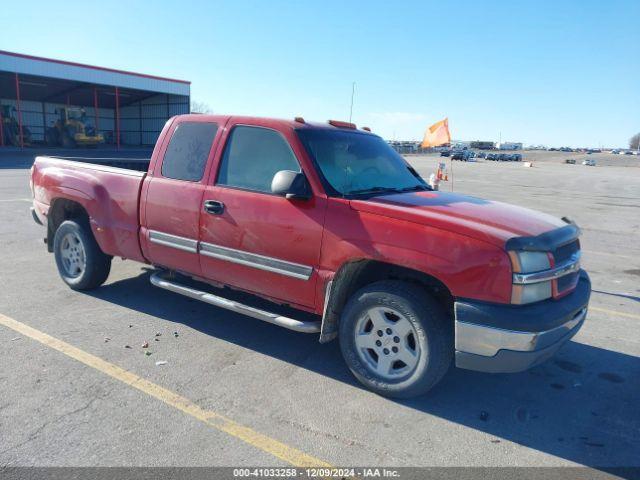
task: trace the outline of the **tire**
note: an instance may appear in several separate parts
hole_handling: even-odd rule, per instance
[[[75,148],[76,144],[75,139],[71,138],[67,133],[63,133],[62,136],[62,146],[65,148]]]
[[[46,132],[45,137],[46,144],[49,146],[57,146],[58,144],[58,139],[56,130],[52,128],[48,128]]]
[[[453,325],[438,302],[423,289],[411,284],[399,281],[381,281],[362,288],[348,302],[341,316],[339,328],[340,347],[345,361],[353,374],[365,387],[383,396],[399,398],[407,398],[423,395],[438,383],[449,369],[453,355]],[[382,323],[386,328],[378,328]],[[387,375],[379,372],[388,371]]]
[[[31,132],[29,128],[27,127],[23,127],[22,131],[23,133],[23,142],[26,143],[30,143],[31,141]]]
[[[5,144],[12,146],[20,146],[19,143],[19,139],[17,135],[15,130],[13,128],[9,127],[4,130],[4,138]]]
[[[106,281],[110,271],[112,257],[103,253],[100,249],[89,226],[88,221],[66,220],[56,230],[54,238],[54,254],[57,267],[62,280],[71,288],[75,290],[90,290],[98,287]]]

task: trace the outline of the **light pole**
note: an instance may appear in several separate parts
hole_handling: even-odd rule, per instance
[[[353,105],[354,101],[355,89],[355,82],[352,82],[352,90],[351,101],[350,110],[349,123],[353,122],[352,121]]]

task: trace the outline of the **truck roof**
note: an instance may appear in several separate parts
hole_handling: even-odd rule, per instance
[[[348,130],[365,134],[372,134],[369,130],[359,129],[354,125],[344,121],[330,120],[326,122],[307,121],[300,117],[289,119],[284,119],[268,117],[229,115],[190,114],[189,114],[179,115],[181,118],[190,117],[200,119],[204,118],[222,124],[231,119],[239,123],[266,125],[273,127],[288,127],[294,129],[310,128],[317,129],[342,130]],[[347,126],[353,125],[353,127]]]

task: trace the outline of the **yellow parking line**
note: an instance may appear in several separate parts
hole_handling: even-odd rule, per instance
[[[640,320],[640,315],[632,314],[624,312],[596,307],[590,306],[589,309],[591,311],[596,311],[604,313],[631,318]]]
[[[36,329],[0,313],[0,324],[9,328],[64,354],[121,382],[139,390],[183,412],[215,429],[226,433],[252,446],[270,454],[296,467],[318,466],[325,467],[332,467],[325,462],[249,428],[210,410],[205,410],[186,398],[124,369]]]

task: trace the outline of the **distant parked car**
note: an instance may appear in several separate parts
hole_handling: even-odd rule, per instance
[[[582,164],[586,166],[596,166],[596,162],[595,160],[590,158],[583,161]]]
[[[572,165],[576,164],[576,160],[574,159],[565,159],[565,163],[568,164],[574,164]]]
[[[477,158],[485,158],[487,155],[486,156],[485,152],[478,152],[476,155]]]
[[[454,160],[468,161],[472,161],[475,156],[475,152],[472,151],[467,149],[462,149],[464,150],[453,150],[451,153],[451,159]]]
[[[463,150],[455,150],[451,152],[451,159],[454,160],[464,160],[464,156],[465,154]]]
[[[522,155],[518,153],[514,153],[516,154],[512,154],[512,160],[517,162],[522,161]]]
[[[486,155],[486,159],[491,161],[495,161],[497,159],[497,155],[494,153],[489,153]]]
[[[634,155],[634,153],[630,150],[628,150],[623,153],[626,155]]]
[[[509,161],[509,156],[511,155],[502,153],[500,154],[498,154],[497,159],[499,161]]]
[[[440,156],[447,157],[451,156],[450,155],[450,151],[448,150],[443,150],[440,152]]]

